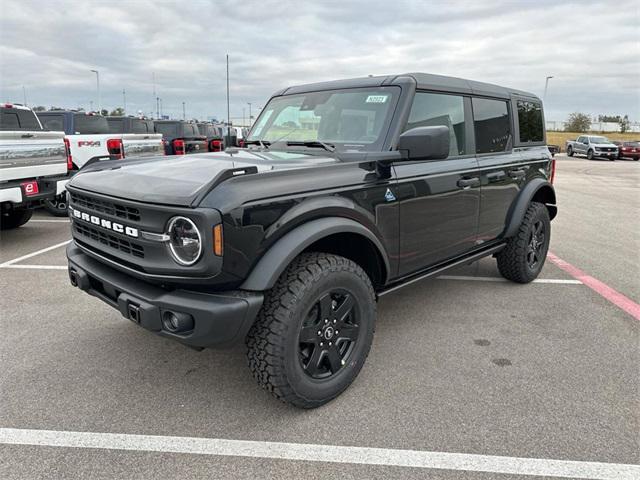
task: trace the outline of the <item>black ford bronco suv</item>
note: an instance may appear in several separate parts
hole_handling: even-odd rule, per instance
[[[67,250],[71,283],[119,310],[122,315],[150,331],[198,349],[246,341],[249,365],[258,383],[282,400],[302,408],[318,407],[346,390],[364,364],[372,342],[378,297],[455,266],[493,254],[503,277],[524,284],[536,278],[544,263],[550,239],[550,220],[556,215],[553,160],[546,146],[542,102],[532,94],[462,79],[424,74],[399,74],[329,82],[292,87],[277,92],[265,106],[245,142],[247,148],[169,158],[105,161],[79,172],[68,185],[73,241]]]

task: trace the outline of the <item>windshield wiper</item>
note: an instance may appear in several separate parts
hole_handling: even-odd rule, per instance
[[[315,140],[317,141],[289,141],[285,144],[288,146],[304,146],[312,148],[323,148],[330,152],[335,152],[335,146],[331,144]]]
[[[245,145],[253,144],[254,145],[259,145],[265,149],[269,149],[270,144],[272,144],[268,141],[258,140],[247,140],[246,142],[245,140]]]

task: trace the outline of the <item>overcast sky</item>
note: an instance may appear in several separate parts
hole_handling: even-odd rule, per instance
[[[579,111],[591,114],[627,114],[634,120],[640,120],[640,1],[620,0],[606,2],[516,1],[431,2],[425,1],[284,1],[193,1],[64,1],[0,0],[0,101],[22,102],[24,85],[28,104],[88,109],[92,100],[97,109],[96,81],[91,69],[100,70],[103,109],[122,106],[125,88],[128,113],[155,111],[152,74],[166,114],[182,118],[182,101],[186,102],[187,118],[226,118],[225,81],[225,53],[230,55],[231,117],[238,121],[251,101],[254,113],[273,92],[288,85],[349,77],[417,71],[463,77],[527,90],[542,96],[546,76],[552,75],[545,104],[547,120],[564,120],[569,112]]]

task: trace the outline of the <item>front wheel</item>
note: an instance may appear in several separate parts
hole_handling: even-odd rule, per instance
[[[68,213],[67,196],[66,192],[64,192],[51,199],[44,200],[44,206],[47,211],[51,214],[58,217],[62,217],[67,216]]]
[[[7,230],[17,228],[27,223],[31,218],[34,211],[28,208],[17,208],[3,213],[0,216],[0,230]]]
[[[369,277],[356,263],[343,257],[321,253],[308,253],[300,256],[284,271],[275,287],[267,293],[263,306],[246,339],[248,362],[253,375],[260,385],[282,401],[301,408],[315,408],[328,402],[344,391],[355,379],[367,358],[373,338],[376,313],[375,295]]]
[[[587,155],[587,159],[592,160],[594,158],[594,154],[593,150],[588,150]]]
[[[549,247],[550,237],[550,222],[549,213],[544,203],[532,202],[528,208],[516,235],[508,239],[507,246],[496,255],[499,272],[502,276],[509,280],[519,283],[528,283],[534,280],[539,274],[544,264]]]

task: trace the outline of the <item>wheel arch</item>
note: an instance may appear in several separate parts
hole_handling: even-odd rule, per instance
[[[544,204],[548,210],[550,219],[554,219],[557,214],[556,199],[555,191],[552,185],[546,179],[536,178],[527,184],[516,199],[510,210],[506,228],[503,237],[507,238],[515,235],[523,219],[528,207],[531,202],[538,202]]]
[[[388,256],[382,243],[375,234],[363,225],[351,219],[339,217],[328,217],[310,221],[299,226],[286,234],[273,245],[261,258],[240,287],[244,290],[259,291],[267,290],[273,287],[282,273],[293,260],[301,253],[311,251],[317,251],[345,256],[359,264],[370,277],[374,285],[383,285],[387,280],[390,269]]]

